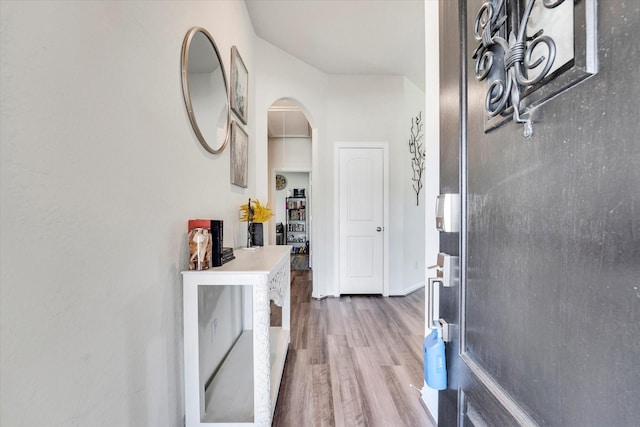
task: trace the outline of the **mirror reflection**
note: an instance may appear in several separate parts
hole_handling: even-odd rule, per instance
[[[200,142],[206,150],[214,154],[222,152],[227,144],[229,133],[229,119],[228,90],[225,71],[219,52],[211,35],[203,27],[193,27],[185,37],[182,49],[182,79],[184,99],[188,114],[195,133]]]

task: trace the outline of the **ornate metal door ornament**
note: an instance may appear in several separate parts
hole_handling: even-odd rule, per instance
[[[481,43],[472,55],[475,62],[475,76],[480,82],[488,77],[493,79],[488,87],[485,103],[485,109],[490,119],[499,115],[512,115],[515,122],[524,124],[524,137],[530,137],[533,131],[531,119],[522,115],[521,94],[538,84],[547,76],[556,59],[556,42],[549,36],[544,34],[543,28],[531,36],[526,34],[527,26],[536,0],[529,0],[521,19],[513,25],[514,29],[509,31],[508,40],[504,36],[508,30],[508,17],[513,15],[514,1],[504,0],[492,0],[483,3],[476,16],[473,31],[475,39]],[[543,0],[544,7],[550,9],[560,6],[565,0]],[[542,65],[541,71],[532,74],[531,71]],[[544,44],[547,49],[535,49]]]

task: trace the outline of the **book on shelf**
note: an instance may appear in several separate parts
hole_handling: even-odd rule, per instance
[[[211,235],[212,249],[212,267],[220,266],[224,263],[222,259],[223,257],[223,246],[222,248],[223,240],[223,220],[203,219],[190,219],[188,222],[188,231],[190,231],[194,228],[203,228],[208,229]]]
[[[289,220],[300,221],[304,221],[305,219],[305,210],[303,209],[300,209],[296,210],[289,210]]]
[[[235,259],[234,252],[233,254],[233,249],[230,247],[223,247],[221,259],[221,264],[225,264],[225,263]]]
[[[305,224],[303,223],[294,223],[292,224],[288,224],[288,231],[291,232],[305,232]]]

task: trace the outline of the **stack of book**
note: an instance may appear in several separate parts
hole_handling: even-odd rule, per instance
[[[222,250],[222,254],[221,258],[222,264],[224,264],[234,259],[235,259],[234,252],[233,254],[233,249],[230,247],[223,247]]]

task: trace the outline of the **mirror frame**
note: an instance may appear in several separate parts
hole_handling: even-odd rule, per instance
[[[225,70],[221,55],[213,38],[209,32],[203,27],[196,26],[191,28],[187,33],[182,44],[181,59],[181,68],[183,96],[189,119],[196,135],[199,141],[206,151],[213,154],[221,154],[229,142],[230,136],[230,126],[231,116],[229,102],[229,89]],[[215,51],[222,74],[224,84],[226,103],[226,112],[225,135],[222,145],[216,149],[208,142],[202,133],[196,119],[192,104],[189,86],[189,55],[192,39],[197,33],[201,33],[206,36]]]

